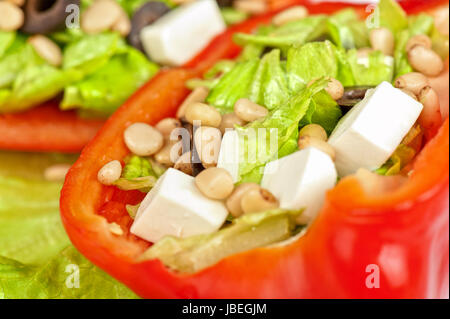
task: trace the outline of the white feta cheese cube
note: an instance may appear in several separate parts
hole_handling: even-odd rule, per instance
[[[152,242],[156,242],[166,235],[170,235],[178,237],[186,237],[194,235],[210,233],[217,231],[223,224],[228,214],[227,210],[223,202],[209,199],[202,195],[195,185],[193,177],[173,168],[169,168],[159,179],[156,185],[147,195],[144,199],[139,208],[134,221],[131,227],[131,233],[148,241]]]
[[[229,172],[232,177],[234,183],[238,182],[239,176],[239,140],[238,133],[234,130],[227,130],[223,136],[219,153],[217,167],[225,169]]]
[[[197,54],[217,35],[225,30],[226,26],[221,15],[220,10],[215,0],[199,0],[181,6],[173,10],[162,17],[154,23],[142,29],[140,35],[141,41],[147,54],[152,60],[162,64],[177,66],[181,65],[187,62]]]
[[[309,222],[315,217],[322,207],[327,190],[333,188],[337,180],[337,173],[334,164],[329,155],[313,147],[307,148],[266,164],[262,181],[261,186],[269,190],[279,200],[281,208],[295,210],[305,207],[305,210],[300,217],[300,222],[305,223]]]
[[[395,88],[387,82],[383,82],[374,89],[367,92],[365,98],[351,109],[340,121],[332,133],[328,141],[334,148],[336,152],[336,166],[340,176],[345,176],[354,173],[360,168],[372,170],[376,169],[386,162],[416,121],[422,111],[423,105],[400,90]]]

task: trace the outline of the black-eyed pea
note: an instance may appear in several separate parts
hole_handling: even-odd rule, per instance
[[[338,100],[343,97],[344,93],[344,88],[340,81],[337,81],[339,80],[333,78],[329,78],[329,81],[327,86],[325,90],[326,90],[329,95],[334,99],[332,100]]]
[[[235,113],[227,113],[229,114],[224,114],[222,117],[222,121],[219,128],[222,134],[224,134],[227,129],[234,129],[236,125],[240,126],[244,126],[247,122],[238,117]]]
[[[226,206],[231,215],[236,218],[240,216],[244,213],[241,206],[241,201],[243,196],[249,191],[255,189],[259,190],[260,186],[258,184],[254,183],[242,183],[236,187],[231,195],[227,198],[226,202]]]
[[[268,110],[264,107],[251,101],[251,100],[245,98],[241,98],[235,103],[234,108],[234,112],[242,121],[251,122],[263,118],[268,115]]]
[[[56,164],[46,168],[44,171],[44,178],[49,181],[64,181],[65,177],[67,174],[71,166],[68,164]]]
[[[199,102],[201,103],[204,102],[209,93],[209,89],[206,87],[198,87],[193,90],[183,102],[180,106],[177,112],[176,117],[178,118],[182,118],[185,116],[186,108],[191,104]]]
[[[265,1],[255,0],[235,0],[233,3],[233,8],[239,11],[254,15],[264,13],[267,9],[267,5]]]
[[[279,202],[274,195],[267,190],[260,187],[256,189],[251,189],[246,192],[243,196],[241,200],[241,207],[244,214],[260,212],[278,208],[279,206]]]
[[[81,17],[81,27],[83,31],[89,34],[93,34],[101,32],[112,29],[115,24],[120,18],[122,13],[122,9],[116,1],[112,0],[97,0],[90,6],[84,11]]]
[[[425,127],[438,127],[441,123],[441,115],[439,97],[436,91],[429,86],[422,89],[418,96],[419,101],[423,104],[423,109],[420,115],[418,120],[421,125]]]
[[[112,27],[112,30],[115,31],[119,32],[120,35],[125,37],[126,36],[130,33],[131,29],[131,22],[126,12],[122,9],[119,17]]]
[[[394,37],[392,33],[389,29],[385,28],[377,28],[370,31],[369,37],[371,45],[371,47],[375,50],[381,51],[383,54],[391,56],[393,55],[395,43]]]
[[[406,52],[409,52],[413,47],[417,45],[421,45],[429,49],[431,49],[432,45],[432,41],[431,40],[428,36],[423,34],[418,34],[420,35],[416,35],[410,38],[407,43],[405,48]]]
[[[159,130],[165,139],[171,138],[170,137],[171,133],[176,129],[180,128],[182,125],[180,121],[178,119],[174,118],[165,118],[158,122],[155,126],[155,128]]]
[[[412,98],[416,100],[418,100],[417,96],[411,91],[407,89],[399,89],[403,92],[408,95]]]
[[[145,123],[134,123],[127,128],[124,132],[124,139],[125,143],[131,152],[137,155],[142,156],[149,156],[154,154],[159,151],[162,147],[164,143],[164,139],[162,134],[155,128]]]
[[[438,31],[442,34],[448,36],[449,34],[449,9],[448,5],[434,11],[433,15],[434,15],[435,26]]]
[[[209,198],[218,200],[222,200],[226,198],[233,192],[234,186],[232,178],[228,171],[222,168],[211,167],[204,170],[199,174],[195,178],[195,183],[197,187],[203,195]]]
[[[289,22],[299,20],[304,18],[308,16],[308,10],[306,7],[299,5],[301,6],[294,6],[281,12],[277,14],[273,17],[272,22],[275,26],[280,26]]]
[[[111,185],[120,178],[122,171],[122,167],[121,163],[117,160],[112,160],[114,161],[109,162],[102,167],[98,172],[97,178],[98,177],[99,182],[105,185]]]
[[[217,165],[218,158],[221,145],[222,134],[218,128],[212,127],[202,126],[197,129],[194,134],[194,142],[196,149],[198,155],[202,163],[205,168],[210,167]]]
[[[421,45],[417,45],[408,50],[408,60],[414,70],[422,73],[427,76],[437,76],[442,72],[444,68],[444,64],[441,58],[437,53],[432,50]]]
[[[172,167],[177,162],[179,158],[182,154],[182,142],[180,141],[171,141],[169,140],[154,156],[154,158],[158,163],[167,167]]]
[[[203,103],[197,102],[198,103],[193,103],[187,106],[185,114],[185,118],[189,123],[194,124],[194,121],[198,122],[201,126],[219,127],[222,119],[221,115],[218,110],[212,106]]]
[[[408,73],[401,76],[396,79],[394,84],[396,88],[403,89],[410,91],[416,95],[418,95],[423,88],[427,86],[429,86],[429,80],[426,76],[421,73],[417,72],[410,72],[412,73]]]
[[[27,40],[32,46],[38,54],[41,57],[49,63],[50,65],[57,66],[61,65],[62,61],[62,52],[60,48],[57,44],[47,37],[42,35],[34,35]]]
[[[180,156],[174,165],[174,168],[186,174],[191,175],[193,174],[193,171],[191,161],[191,152],[189,151]]]
[[[25,0],[6,0],[6,1],[14,4],[20,7],[21,7],[25,4]]]
[[[304,126],[299,132],[299,137],[306,136],[319,139],[320,140],[327,141],[327,134],[324,128],[321,126],[317,124],[311,124]]]
[[[322,140],[308,136],[300,136],[298,140],[298,144],[299,150],[301,150],[309,147],[313,147],[318,149],[327,154],[331,157],[332,160],[334,160],[336,155],[335,152],[334,148],[328,143]]]
[[[357,58],[367,58],[370,54],[371,53],[375,51],[374,49],[367,47],[365,48],[361,48],[357,50]]]
[[[24,14],[22,10],[15,4],[11,2],[5,1],[0,1],[0,31],[15,31],[19,29],[23,25],[24,21]]]

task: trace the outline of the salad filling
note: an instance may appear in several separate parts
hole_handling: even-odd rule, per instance
[[[75,109],[83,117],[105,117],[111,114],[139,88],[158,72],[161,66],[184,64],[194,57],[216,35],[224,31],[226,24],[236,23],[247,17],[248,13],[231,8],[231,4],[213,0],[189,1],[153,0],[62,0],[48,1],[44,0],[12,1],[0,1],[0,114],[25,111],[53,99],[57,100],[61,110]],[[208,33],[198,34],[199,29],[209,29]],[[184,33],[186,43],[181,41],[180,32]]]
[[[242,46],[242,53],[234,60],[220,61],[200,79],[189,80],[186,85],[194,91],[179,108],[176,118],[164,119],[153,127],[145,123],[132,123],[123,134],[124,142],[132,154],[128,157],[108,163],[98,173],[99,182],[126,190],[137,190],[147,193],[141,204],[127,208],[134,221],[130,229],[131,233],[154,244],[141,256],[142,260],[158,258],[172,269],[183,272],[196,272],[214,264],[225,257],[247,250],[283,242],[309,226],[320,212],[327,192],[342,178],[352,175],[359,179],[365,190],[381,196],[400,186],[408,177],[415,157],[442,122],[438,96],[430,83],[430,77],[439,75],[444,69],[444,60],[448,55],[448,34],[443,34],[429,15],[407,16],[395,1],[381,0],[379,6],[379,21],[361,21],[355,12],[349,9],[330,15],[309,15],[304,7],[291,8],[274,17],[272,24],[261,27],[253,34],[235,34],[235,41]],[[113,234],[120,235],[115,226]]]

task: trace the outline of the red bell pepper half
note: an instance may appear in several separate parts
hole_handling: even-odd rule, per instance
[[[233,255],[206,269],[194,274],[181,274],[170,271],[158,260],[139,262],[135,260],[150,244],[127,232],[132,221],[126,212],[125,204],[138,204],[144,195],[138,192],[127,192],[101,185],[97,180],[97,172],[108,161],[125,157],[129,153],[121,138],[123,131],[130,123],[138,121],[153,123],[174,113],[188,93],[183,83],[188,79],[197,76],[219,59],[235,55],[238,51],[230,39],[234,31],[249,30],[271,18],[267,15],[246,22],[220,36],[187,68],[163,71],[142,88],[110,118],[94,140],[84,150],[80,158],[68,174],[61,196],[61,215],[66,229],[73,243],[90,260],[127,285],[142,297],[151,298],[434,298],[448,296],[449,252],[449,120],[445,120],[438,133],[424,148],[414,162],[413,173],[403,185],[393,191],[379,195],[367,192],[356,177],[342,179],[335,188],[327,194],[326,202],[318,218],[301,238],[283,246],[261,248]],[[312,11],[330,12],[343,7],[339,4],[311,5]],[[115,236],[108,230],[108,222],[116,222],[126,229],[124,236]],[[426,9],[421,1],[403,2],[409,12]],[[426,1],[434,6],[438,1]],[[442,89],[448,92],[448,84]]]

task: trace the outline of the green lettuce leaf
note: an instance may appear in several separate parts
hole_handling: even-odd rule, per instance
[[[348,59],[352,72],[354,79],[354,85],[361,86],[376,86],[384,81],[390,82],[393,80],[394,70],[394,64],[390,65],[386,63],[386,56],[379,51],[371,52],[367,59],[367,65],[360,63],[358,59],[356,50],[350,50],[348,53]]]
[[[393,0],[380,0],[378,5],[379,15],[379,23],[381,27],[385,27],[391,30],[394,35],[404,29],[408,27],[408,20],[407,16],[405,12],[397,2]]]
[[[347,49],[367,47],[369,46],[369,33],[364,21],[361,21],[356,13],[353,9],[344,9],[331,16],[330,17],[327,22],[329,35],[334,44],[335,44],[339,47]]]
[[[178,238],[169,236],[164,238],[151,247],[141,256],[141,260],[159,259],[167,266],[173,269],[181,272],[194,273],[214,264],[226,257],[237,253],[272,244],[285,240],[296,233],[295,219],[302,211],[290,211],[278,209],[259,213],[247,214],[233,220],[231,225],[211,234],[193,236],[185,238]]]
[[[244,127],[239,127],[236,129],[239,135],[240,160],[239,173],[240,176],[245,176],[251,173],[254,178],[258,176],[262,177],[262,171],[265,164],[270,161],[278,158],[279,150],[283,149],[283,155],[287,155],[286,148],[291,149],[284,144],[291,143],[300,122],[306,114],[314,96],[321,91],[327,86],[328,80],[321,79],[314,82],[310,87],[306,87],[293,96],[286,102],[280,105],[269,113],[265,118],[251,123]],[[265,139],[258,135],[265,133]],[[259,175],[255,170],[259,170]]]
[[[0,155],[0,299],[7,298],[132,298],[136,297],[132,292],[89,262],[71,246],[60,219],[59,206],[59,197],[62,183],[45,181],[43,172],[46,168],[54,164],[71,163],[75,162],[76,156],[72,155],[6,152],[2,151]],[[75,265],[79,267],[80,288],[67,288],[66,283],[73,269],[71,265]]]
[[[80,81],[67,86],[64,91],[64,96],[61,105],[62,109],[80,108],[103,113],[107,115],[113,112],[130,96],[151,77],[158,71],[159,67],[155,64],[151,62],[140,52],[132,48],[128,48],[126,53],[118,54],[109,59],[109,61],[97,70]]]
[[[13,32],[0,31],[0,58],[2,57],[12,44],[13,43],[17,33]]]

